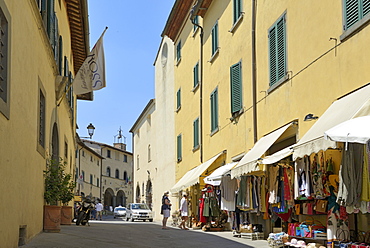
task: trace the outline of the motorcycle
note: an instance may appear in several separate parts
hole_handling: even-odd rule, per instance
[[[84,225],[88,224],[92,210],[95,209],[95,204],[89,199],[85,199],[80,205],[77,215],[76,225]]]

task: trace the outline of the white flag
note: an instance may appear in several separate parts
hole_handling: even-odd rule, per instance
[[[103,43],[103,36],[107,28],[106,28],[80,68],[73,82],[73,86],[74,92],[77,95],[86,93],[91,92],[94,90],[98,90],[106,86],[105,73],[105,63]]]

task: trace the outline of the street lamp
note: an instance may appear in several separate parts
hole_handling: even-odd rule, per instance
[[[92,124],[91,122],[87,127],[88,133],[90,137],[91,140],[94,133],[95,128]]]
[[[92,139],[92,137],[94,133],[95,128],[93,124],[91,122],[87,127],[89,137],[79,137],[82,138],[88,138]]]

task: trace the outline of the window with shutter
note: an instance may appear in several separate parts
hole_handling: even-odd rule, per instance
[[[344,10],[344,30],[346,30],[353,26],[355,24],[368,14],[370,13],[370,0],[344,0],[343,6]]]
[[[9,55],[8,30],[9,26],[8,21],[10,18],[9,12],[5,9],[0,9],[0,43],[1,41],[0,52],[1,56],[0,57],[0,111],[3,115],[9,119],[10,111],[10,105],[9,96],[10,98],[9,85],[10,83],[8,79],[9,63]]]
[[[230,78],[231,86],[230,84],[231,92],[231,112],[232,114],[237,113],[242,109],[242,87],[241,68],[241,62],[238,63],[230,67]]]
[[[176,106],[178,111],[180,109],[181,105],[181,90],[180,88],[177,92],[177,105]]]
[[[199,118],[197,118],[193,123],[193,149],[197,149],[199,146]]]
[[[233,23],[235,24],[238,20],[240,17],[242,13],[241,8],[242,10],[241,0],[233,0]]]
[[[182,136],[181,134],[177,136],[177,160],[178,162],[182,160]]]
[[[211,131],[212,133],[216,131],[217,131],[218,127],[218,92],[217,87],[212,93],[210,97],[211,113]]]
[[[212,31],[212,56],[217,52],[219,44],[218,46],[218,22],[215,22],[217,23],[213,26]]]
[[[40,88],[39,95],[39,140],[39,145],[45,148],[45,108],[46,110],[45,103],[45,98],[44,94]]]
[[[59,75],[64,75],[62,74],[63,72],[63,41],[62,36],[59,36],[59,48],[58,59],[58,63]]]
[[[268,37],[269,43],[269,52],[270,86],[271,86],[278,82],[280,79],[284,78],[287,72],[286,65],[286,31],[285,14],[270,28]]]
[[[194,21],[195,24],[199,24],[199,16],[195,16]],[[198,26],[197,25],[193,25],[193,32],[195,32],[198,28]]]
[[[198,63],[194,66],[193,71],[193,88],[195,88],[199,83],[199,63]]]
[[[177,45],[176,50],[177,63],[178,62],[179,62],[181,58],[181,39]]]

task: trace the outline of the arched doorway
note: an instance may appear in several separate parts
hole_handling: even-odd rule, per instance
[[[127,198],[124,192],[125,191],[120,190],[117,192],[116,201],[116,205],[118,206],[120,205],[126,207],[126,200]]]
[[[108,210],[109,210],[109,206],[115,206],[114,201],[114,193],[112,189],[110,188],[109,188],[105,190],[104,197],[104,207]]]
[[[138,183],[136,190],[136,203],[140,203],[140,187]]]
[[[152,209],[152,184],[150,180],[148,180],[146,186],[146,204],[150,207],[148,208]]]
[[[52,133],[52,142],[51,147],[52,155],[51,159],[55,161],[59,161],[59,138],[57,125],[58,124],[54,123]]]

